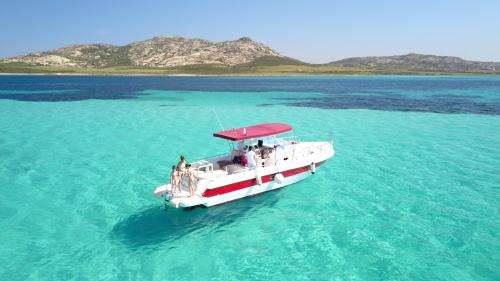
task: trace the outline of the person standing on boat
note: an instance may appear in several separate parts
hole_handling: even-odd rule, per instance
[[[180,193],[179,178],[179,176],[178,171],[175,165],[173,165],[172,168],[172,170],[170,174],[170,178],[171,188],[172,194],[176,193],[177,188],[178,189]]]
[[[180,157],[180,160],[177,165],[177,169],[181,169],[179,170],[184,171],[185,167],[186,167],[186,163],[185,158],[182,154]]]
[[[194,172],[192,167],[191,164],[187,164],[186,167],[186,173],[188,178],[189,184],[189,189],[190,197],[194,196],[195,190],[195,181]]]
[[[248,168],[254,168],[256,167],[257,159],[256,155],[254,151],[254,148],[250,145],[247,153],[246,154],[247,164]]]
[[[179,176],[179,190],[180,190],[185,180],[184,181],[186,165],[185,157],[182,155],[181,154],[180,159],[177,165],[177,168]]]

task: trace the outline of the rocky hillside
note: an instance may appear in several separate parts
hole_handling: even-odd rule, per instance
[[[344,59],[325,64],[314,65],[305,63],[295,59],[283,56],[272,49],[247,37],[243,37],[234,41],[212,42],[201,39],[191,39],[180,37],[155,37],[148,40],[135,42],[122,46],[116,46],[108,44],[95,44],[73,45],[49,51],[31,53],[26,55],[9,58],[0,59],[0,65],[3,72],[18,72],[31,71],[25,68],[62,67],[85,68],[102,68],[120,66],[135,68],[172,68],[188,70],[198,69],[209,73],[213,73],[215,67],[218,71],[221,66],[236,66],[232,68],[244,68],[282,66],[293,66],[292,71],[304,72],[295,67],[304,67],[313,74],[331,69],[336,69],[340,67],[353,68],[345,70],[349,73],[353,71],[373,71],[406,72],[410,71],[496,73],[500,70],[500,62],[490,62],[468,61],[457,57],[414,54],[391,56],[382,56],[356,57]]]
[[[412,54],[392,56],[381,56],[377,57],[373,56],[367,57],[357,57],[344,59],[330,63],[327,65],[348,67],[367,68],[400,69],[427,70],[460,71],[496,70],[500,69],[500,63],[496,62],[489,62],[469,61],[457,57],[443,56],[416,54],[412,53]]]
[[[117,46],[106,44],[73,45],[45,52],[37,52],[11,58],[1,59],[0,63],[22,63],[30,65],[56,66],[63,67],[99,67],[122,66],[157,67],[168,67],[203,64],[236,65],[250,63],[258,58],[265,57],[284,58],[279,53],[264,45],[256,42],[247,37],[232,41],[215,42],[199,39],[189,39],[181,37],[155,37],[148,40],[136,42],[123,46]]]

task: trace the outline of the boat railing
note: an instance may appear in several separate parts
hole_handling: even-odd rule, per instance
[[[201,158],[193,161],[189,163],[191,163],[193,165],[197,164],[204,161],[207,161],[207,159],[211,159],[218,158],[222,156],[226,156],[229,154],[225,153],[221,153],[216,155],[215,155]]]
[[[213,172],[214,168],[213,166],[214,166],[212,162],[211,162],[206,159],[215,159],[223,156],[227,156],[227,154],[223,153],[220,154],[204,158],[199,160],[196,160],[190,163],[195,171],[197,176],[199,175],[200,170],[204,170],[206,172]]]
[[[310,137],[314,137],[317,139],[323,137],[325,137],[321,139],[327,139],[328,141],[323,141],[316,144],[312,144],[306,147],[301,147],[300,151],[296,148],[297,146],[293,145],[291,146],[293,149],[291,158],[294,160],[300,157],[303,159],[304,157],[308,158],[312,156],[311,152],[318,149],[320,153],[324,152],[324,151],[333,147],[333,135],[330,133],[321,133],[319,134],[312,134],[294,135],[283,137],[276,138],[277,144],[285,142],[286,143],[292,143],[294,142],[299,143],[305,139]],[[221,153],[216,155],[193,161],[191,164],[198,177],[200,171],[207,172],[214,172],[214,163],[208,160],[210,160],[228,156],[228,153]],[[242,167],[241,169],[236,169],[230,172],[228,171],[226,166],[226,169],[222,169],[228,174],[233,174],[245,171],[251,171],[257,169],[255,168]],[[226,175],[215,175],[214,178],[225,176]]]
[[[313,143],[305,147],[296,148],[299,147],[294,145],[293,144],[292,159],[295,160],[299,158],[304,159],[304,158],[308,159],[313,156],[314,151],[319,151],[317,152],[322,153],[326,150],[334,149],[333,148],[333,140],[331,139],[330,141],[326,142],[321,142]]]
[[[191,163],[195,172],[196,172],[196,176],[198,176],[200,171],[207,172],[213,172],[214,170],[214,163],[208,160],[213,159],[215,159],[223,157],[227,157],[228,155],[227,153],[224,153],[216,155],[192,162]],[[229,165],[226,165],[222,170],[226,172],[226,174],[233,174],[238,173],[244,171],[249,171],[254,169],[255,168],[251,168],[243,167],[239,169],[235,169],[231,171],[227,170]],[[219,176],[214,176],[214,178],[220,177],[226,175],[217,175]]]
[[[307,138],[314,137],[315,139],[322,138],[322,137],[328,141],[328,142],[333,143],[333,134],[331,133],[326,133],[314,134],[310,133],[312,134],[293,135],[284,137],[275,138],[280,141],[284,141],[293,142],[293,141],[298,142],[302,141]]]
[[[278,138],[276,138],[277,141],[283,143],[283,142],[291,144],[303,142],[305,139],[313,137],[317,140],[318,139],[325,139],[328,141],[314,141],[313,144],[309,145],[305,147],[300,147],[300,149],[295,145],[291,145],[292,149],[292,159],[295,160],[299,158],[303,159],[304,158],[310,158],[314,150],[319,150],[320,153],[324,152],[324,151],[333,147],[333,134],[329,133],[321,133],[319,134],[312,134],[294,135]]]

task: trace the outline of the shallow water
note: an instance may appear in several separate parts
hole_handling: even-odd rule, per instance
[[[0,280],[132,279],[165,280],[261,280],[346,280],[499,280],[500,273],[500,77],[285,77],[233,78],[209,77],[95,77],[1,76],[0,81],[0,239]],[[225,129],[263,122],[281,122],[293,124],[297,135],[324,132],[333,133],[337,154],[311,178],[275,192],[208,209],[163,211],[163,203],[152,196],[153,187],[165,182],[169,167],[182,152],[190,161],[224,152],[227,144],[210,136],[218,128],[216,113]]]

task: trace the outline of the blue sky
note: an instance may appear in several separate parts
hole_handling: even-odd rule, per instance
[[[313,0],[305,1],[285,0],[221,1],[216,0],[198,1],[189,0],[183,1],[110,1],[106,0],[66,1],[58,0],[34,1],[15,0],[0,3],[0,57],[12,56],[40,50],[46,50],[76,43],[108,43],[120,45],[161,35],[205,38],[212,41],[231,40],[246,36],[268,45],[281,53],[307,62],[320,63],[355,56],[404,54],[409,52],[457,56],[467,59],[493,61],[500,61],[500,1],[463,1],[459,0],[411,1],[327,1]]]

